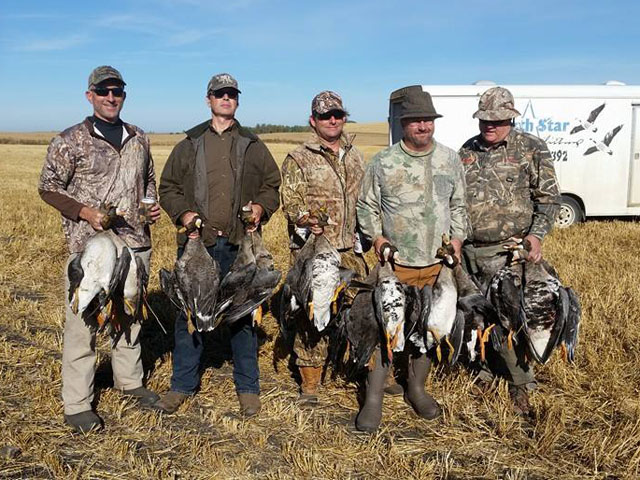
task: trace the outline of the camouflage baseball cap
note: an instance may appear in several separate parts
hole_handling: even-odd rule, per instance
[[[207,86],[207,94],[225,88],[232,88],[238,91],[238,93],[242,93],[238,88],[238,82],[234,77],[227,73],[221,73],[213,76],[209,82]]]
[[[332,91],[322,91],[313,98],[311,106],[312,114],[319,114],[321,115],[328,112],[337,110],[345,113],[348,113],[343,106],[342,99],[338,94]]]
[[[479,101],[478,110],[473,114],[473,118],[477,118],[481,120],[494,121],[508,120],[516,117],[520,115],[519,111],[515,109],[513,96],[508,89],[501,87],[493,87],[482,94]]]
[[[118,70],[107,65],[97,67],[93,70],[89,76],[88,81],[88,89],[104,81],[109,80],[118,80],[124,87],[126,84],[124,81],[122,76]]]

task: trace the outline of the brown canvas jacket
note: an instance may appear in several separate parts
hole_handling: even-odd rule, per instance
[[[336,249],[352,248],[354,244],[354,234],[356,230],[356,203],[360,190],[360,186],[364,173],[364,159],[362,153],[352,145],[353,137],[344,133],[341,143],[344,154],[341,162],[324,147],[316,135],[302,145],[289,153],[282,166],[283,185],[281,190],[283,211],[288,221],[292,248],[300,248],[305,241],[301,238],[296,242],[297,237],[294,227],[297,220],[306,212],[310,212],[325,207],[329,216],[337,225],[325,226],[325,236]]]
[[[187,137],[178,143],[171,152],[161,176],[159,189],[160,203],[175,224],[179,225],[181,215],[188,211],[196,211],[207,222],[206,214],[209,210],[209,197],[203,135],[210,124],[210,119],[185,132]],[[239,135],[232,148],[232,155],[235,155],[235,164],[232,208],[235,219],[231,224],[229,239],[230,243],[239,244],[243,234],[243,226],[239,216],[241,207],[250,201],[260,204],[264,210],[262,224],[267,221],[280,205],[278,191],[281,181],[279,170],[270,152],[258,137],[238,124]],[[179,245],[185,245],[186,234],[178,234],[177,239]],[[215,243],[215,239],[206,237],[202,238],[207,246]]]
[[[82,251],[86,242],[95,232],[88,222],[80,220],[78,216],[82,206],[96,208],[110,203],[123,213],[122,220],[116,223],[116,232],[132,248],[151,247],[150,230],[140,220],[138,212],[141,199],[145,197],[157,198],[154,166],[148,138],[143,131],[134,125],[124,124],[128,136],[119,150],[95,133],[93,123],[87,118],[84,122],[74,125],[53,138],[49,146],[39,182],[38,189],[42,199],[61,212],[63,228],[70,253],[77,253]]]

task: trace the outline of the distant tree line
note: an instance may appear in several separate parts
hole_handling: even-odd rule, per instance
[[[310,131],[310,127],[307,125],[296,125],[290,126],[286,125],[266,124],[262,124],[258,123],[255,127],[246,127],[252,132],[256,134],[276,133],[289,132],[306,132]]]

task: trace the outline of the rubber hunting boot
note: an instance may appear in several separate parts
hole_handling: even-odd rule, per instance
[[[380,349],[376,349],[373,359],[375,363],[373,370],[369,371],[367,377],[365,385],[366,389],[364,403],[356,419],[355,424],[356,428],[360,431],[373,433],[377,430],[380,424],[382,416],[383,397],[385,380],[390,366],[382,364]]]
[[[431,395],[425,392],[425,382],[430,369],[431,362],[427,357],[425,353],[418,356],[409,355],[408,363],[407,382],[407,390],[404,396],[405,401],[409,404],[420,417],[427,419],[434,419],[442,414],[441,408]]]
[[[86,434],[92,431],[98,431],[102,429],[102,421],[93,411],[89,410],[81,413],[69,415],[65,414],[64,417],[65,422],[73,428],[77,432]]]

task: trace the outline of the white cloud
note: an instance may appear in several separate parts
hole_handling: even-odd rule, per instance
[[[80,34],[74,34],[65,37],[42,39],[27,40],[22,42],[21,44],[14,44],[11,49],[15,51],[30,52],[44,52],[68,50],[87,43],[89,39],[86,35]]]

